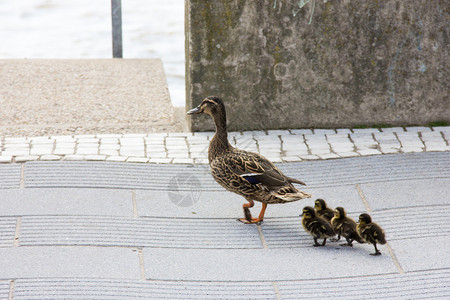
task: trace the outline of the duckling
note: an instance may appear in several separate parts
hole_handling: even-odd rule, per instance
[[[377,248],[377,243],[382,244],[386,244],[385,234],[381,227],[375,223],[374,224],[369,214],[364,213],[359,216],[359,221],[357,227],[357,231],[360,236],[364,242],[368,243],[373,244],[375,249],[375,253],[371,253],[371,255],[381,255],[381,252]]]
[[[302,224],[306,232],[313,236],[315,244],[313,246],[317,247],[318,246],[325,246],[326,242],[326,239],[335,236],[335,234],[331,225],[328,221],[321,217],[316,215],[315,211],[311,206],[307,206],[303,208],[302,220]],[[319,244],[317,240],[319,237],[324,239],[322,244]]]
[[[224,103],[219,97],[213,96],[209,96],[202,101],[200,105],[187,112],[188,115],[205,113],[211,116],[215,124],[216,130],[215,134],[209,143],[208,156],[211,173],[214,179],[227,190],[243,196],[248,202],[243,205],[244,215],[246,217],[237,219],[245,224],[262,222],[268,204],[282,203],[286,203],[312,197],[309,193],[298,190],[293,184],[299,184],[306,185],[304,182],[284,175],[275,165],[263,156],[259,154],[237,149],[232,146],[227,139],[226,112]],[[262,208],[258,218],[252,218],[249,208],[254,207],[254,201],[262,202]]]
[[[360,243],[363,243],[363,241],[357,232],[356,228],[358,224],[354,220],[346,216],[346,213],[343,207],[336,207],[334,212],[334,216],[331,220],[331,224],[335,232],[338,236],[337,241],[339,241],[342,235],[346,239],[347,243],[342,245],[347,245],[351,247],[353,246],[352,242],[355,240]]]
[[[314,209],[315,207],[316,213],[319,217],[320,216],[329,221],[333,218],[334,214],[334,212],[332,209],[328,208],[326,203],[325,200],[319,198],[315,200]]]

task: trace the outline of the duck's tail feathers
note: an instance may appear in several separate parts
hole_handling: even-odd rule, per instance
[[[291,202],[296,201],[307,198],[311,198],[312,196],[311,194],[301,191],[299,191],[295,193],[290,193],[280,194],[276,192],[272,192],[273,195],[278,198],[281,199],[286,202]]]
[[[288,177],[288,181],[291,183],[295,183],[303,185],[307,186],[306,185],[303,181],[298,180],[294,178]]]

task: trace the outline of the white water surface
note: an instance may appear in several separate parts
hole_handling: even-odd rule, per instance
[[[0,59],[15,58],[112,58],[111,0],[0,0]],[[185,88],[184,25],[184,0],[122,0],[123,58],[162,58],[166,74],[172,102],[174,106],[185,106]]]

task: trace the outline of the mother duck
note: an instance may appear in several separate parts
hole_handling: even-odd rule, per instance
[[[308,193],[299,190],[293,186],[293,183],[305,185],[302,181],[284,175],[276,166],[263,156],[258,154],[234,148],[229,142],[227,137],[226,116],[226,110],[223,102],[219,97],[213,96],[209,96],[203,100],[199,106],[187,112],[188,115],[205,113],[211,116],[215,123],[216,131],[209,145],[208,156],[211,173],[214,179],[227,190],[243,196],[248,202],[243,205],[244,217],[238,220],[245,223],[257,223],[263,221],[264,216],[267,204],[284,203],[295,201],[311,197]],[[262,208],[258,218],[252,218],[249,208],[254,207],[254,201],[262,202]]]

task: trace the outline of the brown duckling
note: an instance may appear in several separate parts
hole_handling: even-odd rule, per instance
[[[306,232],[313,236],[315,244],[313,246],[317,247],[318,246],[325,246],[326,242],[326,239],[335,236],[335,234],[331,225],[328,221],[321,217],[316,215],[315,209],[309,206],[303,208],[302,220],[302,224]],[[322,238],[324,239],[322,244],[319,244],[317,239]]]
[[[325,200],[319,198],[315,200],[314,209],[315,207],[316,213],[317,215],[322,217],[329,221],[334,217],[334,212],[332,209],[328,208],[326,203]]]
[[[230,144],[227,137],[227,125],[225,105],[219,97],[213,96],[209,96],[202,101],[199,106],[187,112],[188,115],[205,113],[211,116],[215,124],[216,130],[215,134],[209,143],[208,156],[211,173],[214,179],[227,190],[243,196],[248,202],[243,205],[244,218],[238,219],[245,223],[257,223],[263,221],[266,208],[268,204],[285,203],[296,201],[311,197],[311,195],[296,188],[293,184],[299,184],[306,185],[302,181],[289,177],[284,174],[271,162],[260,154],[237,149]],[[262,208],[257,218],[253,218],[250,212],[250,208],[254,206],[254,201],[262,202]]]
[[[364,213],[359,216],[359,221],[357,227],[357,231],[360,236],[364,242],[368,243],[373,244],[375,249],[375,253],[371,253],[371,255],[381,255],[381,252],[377,248],[377,244],[386,244],[385,234],[381,227],[375,223],[373,223],[371,217],[366,213]]]
[[[341,207],[336,207],[334,212],[334,216],[331,220],[331,224],[335,232],[338,236],[337,241],[339,241],[342,235],[346,239],[347,243],[342,245],[347,245],[351,247],[353,246],[352,243],[354,240],[360,243],[364,243],[359,235],[356,230],[357,224],[354,220],[346,216],[345,208]]]

